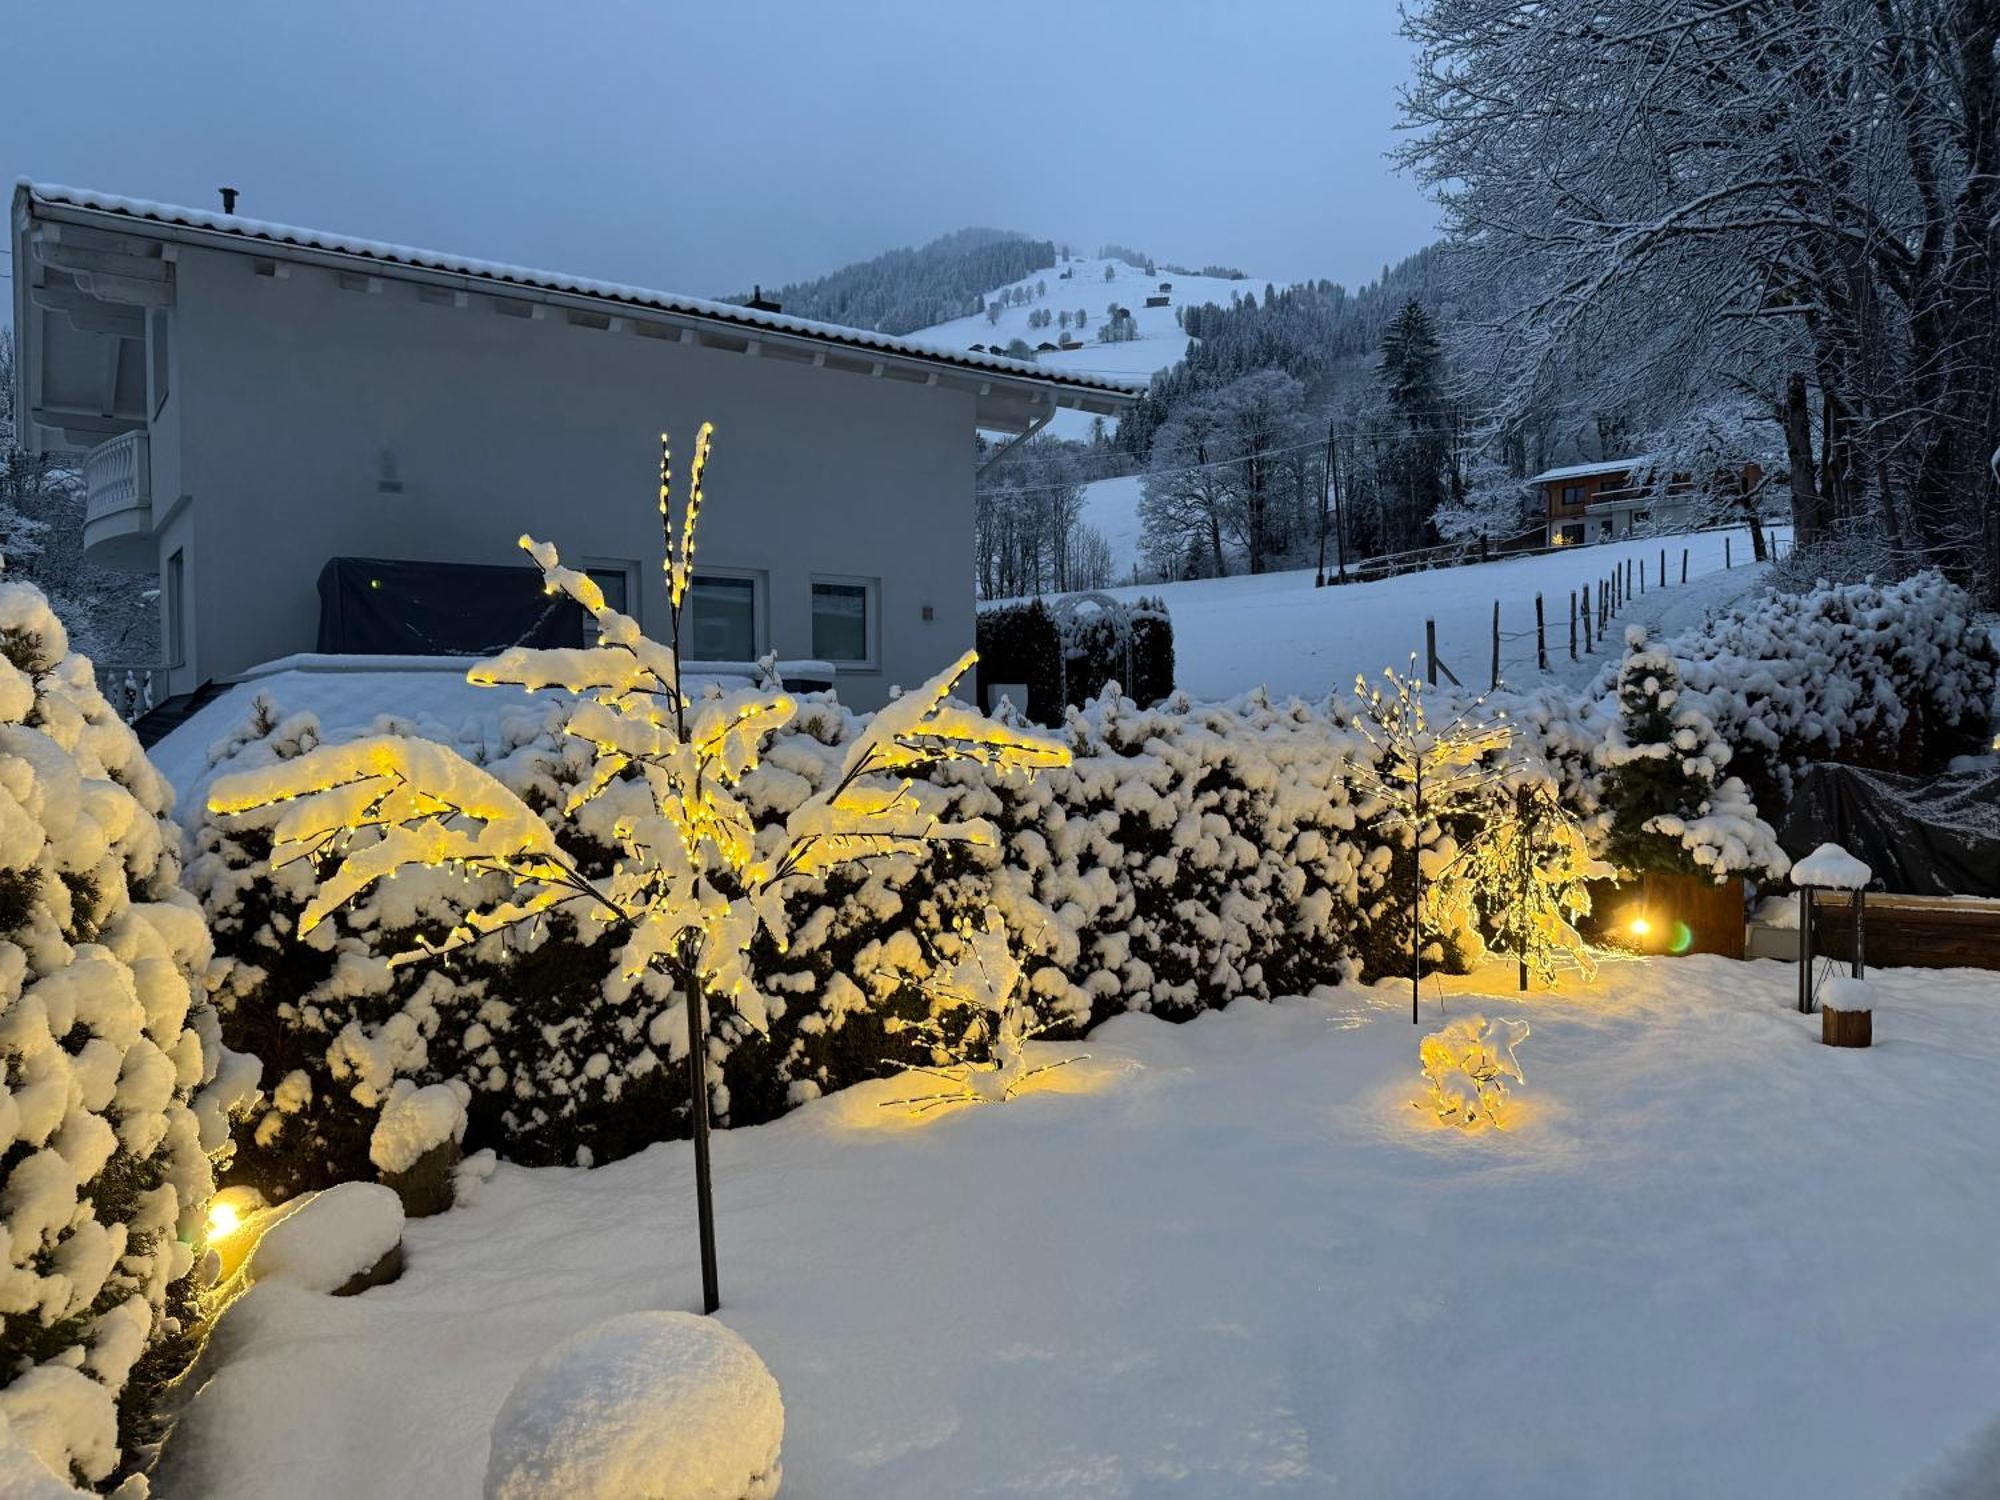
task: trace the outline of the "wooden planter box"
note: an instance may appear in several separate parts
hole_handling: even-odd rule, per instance
[[[1864,950],[1867,966],[1938,968],[1962,967],[2000,970],[2000,900],[1972,897],[1911,896],[1871,892],[1866,895],[1864,918]],[[1845,961],[1852,950],[1852,912],[1848,892],[1815,892],[1813,907],[1813,948],[1818,956]]]
[[[1719,885],[1704,877],[1671,873],[1646,872],[1636,882],[1621,886],[1606,882],[1592,883],[1592,927],[1600,940],[1653,955],[1670,956],[1709,952],[1741,961],[1747,944],[1743,880],[1732,877]],[[1644,934],[1634,930],[1634,919],[1643,917],[1648,927]]]

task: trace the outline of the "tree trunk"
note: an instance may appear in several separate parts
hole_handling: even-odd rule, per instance
[[[1783,416],[1789,471],[1795,545],[1808,546],[1820,539],[1826,530],[1822,496],[1817,487],[1811,437],[1811,425],[1804,377],[1795,371],[1788,379]]]

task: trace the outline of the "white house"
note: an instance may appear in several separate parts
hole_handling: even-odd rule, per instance
[[[658,433],[671,432],[682,473],[700,422],[716,424],[693,607],[693,655],[739,661],[767,653],[834,663],[842,697],[866,708],[932,672],[972,641],[975,430],[1022,439],[1064,407],[1115,417],[1136,397],[1130,384],[785,317],[775,313],[67,188],[20,184],[12,199],[13,288],[23,446],[85,453],[88,555],[161,578],[163,652],[174,694],[321,645],[321,574],[337,559],[367,587],[372,559],[422,565],[393,571],[407,601],[439,582],[421,629],[452,637],[469,576],[516,589],[520,575],[457,575],[437,564],[523,565],[514,540],[524,531],[556,542],[570,564],[588,567],[656,635],[666,630],[657,493]],[[490,648],[470,624],[439,650]]]

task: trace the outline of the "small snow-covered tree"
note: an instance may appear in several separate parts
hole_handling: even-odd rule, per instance
[[[943,796],[909,774],[920,767],[952,761],[1028,771],[1069,762],[1064,746],[996,724],[948,697],[977,657],[972,652],[879,711],[851,746],[833,780],[763,837],[736,790],[798,706],[787,694],[756,689],[697,693],[682,679],[680,642],[713,427],[701,427],[679,526],[671,508],[669,444],[662,434],[659,489],[670,634],[665,645],[645,637],[634,619],[611,608],[590,575],[563,566],[553,545],[523,535],[520,544],[542,570],[548,591],[572,598],[596,623],[596,645],[584,648],[511,648],[469,670],[470,683],[574,694],[563,730],[595,751],[588,771],[547,821],[492,775],[443,745],[392,735],[367,737],[217,780],[211,810],[237,815],[282,805],[271,831],[273,868],[308,859],[327,871],[298,921],[302,939],[341,906],[403,869],[440,866],[501,879],[505,894],[491,904],[472,903],[443,937],[389,958],[404,964],[534,928],[557,910],[617,944],[620,983],[672,991],[685,1011],[684,1039],[698,1152],[705,1151],[705,998],[726,1002],[753,1031],[768,1030],[767,1000],[756,986],[747,951],[761,932],[786,946],[785,897],[797,882],[839,866],[912,851],[940,841],[993,845],[989,823],[942,819]],[[557,827],[616,848],[608,875],[592,875],[589,858],[558,836]]]
[[[1721,774],[1732,753],[1701,709],[1685,701],[1672,653],[1649,642],[1643,626],[1632,626],[1626,634],[1627,651],[1618,680],[1618,718],[1598,754],[1604,768],[1602,805],[1612,821],[1605,842],[1606,859],[1628,874],[1652,871],[1702,875],[1719,883],[1731,876],[1764,872],[1781,875],[1790,866],[1771,827],[1759,817],[1751,794],[1739,779]]]
[[[1556,780],[1540,767],[1520,767],[1510,772],[1492,817],[1472,845],[1466,879],[1492,937],[1491,947],[1516,957],[1520,989],[1526,990],[1531,976],[1544,984],[1553,982],[1562,964],[1574,966],[1589,978],[1596,967],[1574,922],[1592,910],[1587,881],[1612,874],[1611,867],[1591,857],[1584,831],[1564,801]]]
[[[91,661],[69,649],[68,635],[38,588],[19,582],[0,584],[0,1468],[23,1483],[39,1464],[55,1483],[101,1485],[134,1457],[126,1445],[156,1436],[144,1397],[192,1357],[196,1335],[195,1275],[213,1183],[210,1154],[227,1150],[229,1110],[257,1085],[257,1062],[225,1051],[201,979],[212,952],[200,906],[179,887],[179,848],[168,787],[96,686]]]
[[[920,1113],[951,1104],[1005,1102],[1034,1078],[1084,1059],[1070,1056],[1034,1066],[1028,1062],[1025,1045],[1057,1024],[1039,1017],[1027,992],[1024,969],[998,912],[989,907],[980,926],[963,917],[947,940],[952,950],[918,982],[931,1004],[928,1016],[913,1020],[890,1019],[884,1026],[890,1034],[907,1033],[929,1053],[925,1062],[896,1061],[896,1066],[943,1083],[943,1089],[886,1103]]]
[[[1484,1125],[1502,1126],[1509,1092],[1506,1081],[1525,1082],[1515,1050],[1531,1033],[1527,1022],[1502,1018],[1490,1021],[1476,1014],[1453,1021],[1443,1029],[1424,1038],[1420,1046],[1420,1058],[1430,1106],[1442,1122],[1471,1130]]]
[[[1372,747],[1373,755],[1355,758],[1355,778],[1381,806],[1383,830],[1406,837],[1411,851],[1408,900],[1413,1025],[1418,1021],[1419,986],[1423,959],[1427,885],[1450,872],[1463,855],[1458,841],[1447,829],[1444,821],[1471,808],[1494,773],[1488,758],[1510,743],[1507,725],[1482,719],[1483,699],[1471,701],[1442,723],[1433,723],[1413,657],[1408,676],[1385,669],[1386,692],[1356,677],[1357,710],[1350,720]]]

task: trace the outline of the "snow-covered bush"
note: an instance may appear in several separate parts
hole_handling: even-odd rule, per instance
[[[1827,759],[1915,775],[1941,769],[1953,755],[1981,750],[1990,734],[2000,657],[1970,595],[1933,570],[1899,582],[1830,585],[1799,593],[1770,590],[1670,643],[1686,695],[1734,752],[1730,771],[1743,780],[1769,821],[1778,821],[1805,766]]]
[[[1644,628],[1635,626],[1627,631],[1627,650],[1619,673],[1616,718],[1609,726],[1598,757],[1603,770],[1602,804],[1609,817],[1605,857],[1621,871],[1699,874],[1719,882],[1730,876],[1783,876],[1789,862],[1740,779],[1721,774],[1733,754],[1702,710],[1683,695],[1672,652],[1648,642]]]
[[[255,1084],[254,1063],[224,1054],[201,979],[212,953],[200,906],[179,888],[178,832],[166,816],[172,794],[97,688],[91,663],[69,651],[64,629],[32,585],[0,583],[0,1072],[0,1425],[59,1480],[101,1484],[153,1437],[143,1399],[191,1353],[195,1261],[212,1180],[209,1153],[228,1147],[228,1107]]]
[[[784,1409],[778,1384],[748,1342],[715,1318],[661,1310],[621,1314],[585,1329],[533,1361],[516,1381],[493,1424],[484,1492],[487,1500],[770,1500],[780,1491]]]
[[[1441,1030],[1426,1036],[1420,1044],[1420,1059],[1429,1107],[1443,1123],[1469,1129],[1503,1124],[1509,1095],[1507,1080],[1526,1082],[1515,1052],[1529,1034],[1528,1022],[1503,1018],[1491,1021],[1479,1014],[1456,1019]]]

